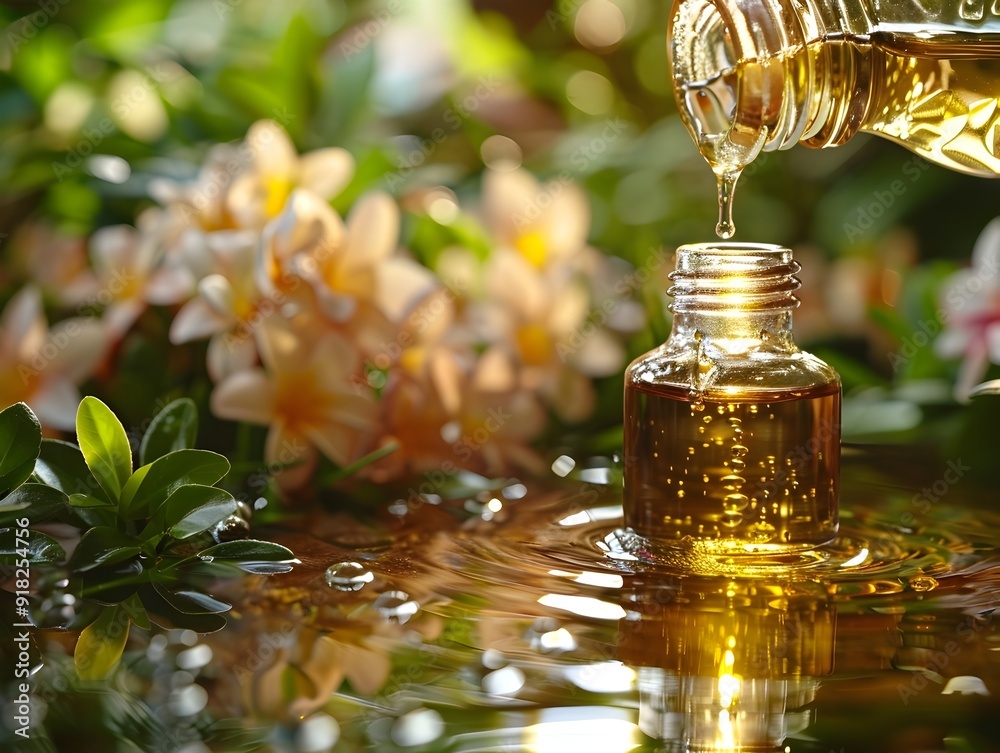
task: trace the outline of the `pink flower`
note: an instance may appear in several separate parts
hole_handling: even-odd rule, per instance
[[[983,379],[991,363],[1000,364],[1000,217],[987,225],[974,246],[971,267],[955,273],[944,283],[941,293],[942,317],[947,326],[935,342],[936,352],[944,358],[963,358],[955,388],[956,398],[965,402],[974,387]]]
[[[28,286],[15,295],[0,316],[0,406],[5,407],[20,401],[27,402],[44,426],[62,430],[72,430],[75,424],[75,414],[80,401],[77,385],[90,376],[105,351],[106,334],[97,320],[79,318],[66,320],[49,329],[42,309],[41,298],[36,288]]]

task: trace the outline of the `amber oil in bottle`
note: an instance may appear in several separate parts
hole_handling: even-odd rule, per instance
[[[788,249],[754,244],[700,245],[679,248],[677,270],[673,274],[673,328],[668,342],[632,363],[625,376],[625,481],[624,508],[626,524],[647,539],[722,554],[777,552],[813,548],[835,538],[838,522],[841,386],[834,369],[796,347],[791,334],[791,311],[798,303],[793,294],[798,285],[793,275],[799,269]]]

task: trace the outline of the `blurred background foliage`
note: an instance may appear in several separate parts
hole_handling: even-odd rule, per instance
[[[676,116],[664,43],[669,3],[650,0],[281,0],[39,0],[5,3],[0,10],[0,219],[3,296],[8,299],[29,280],[32,255],[45,253],[24,231],[41,220],[68,237],[86,236],[104,225],[134,222],[154,177],[194,178],[211,144],[241,139],[252,122],[269,117],[284,126],[301,151],[336,145],[351,151],[358,165],[353,181],[333,202],[342,213],[364,192],[378,187],[395,195],[405,212],[402,243],[430,267],[443,247],[458,244],[486,254],[490,245],[474,221],[434,215],[426,199],[440,186],[455,192],[463,205],[476,206],[484,165],[517,161],[543,180],[568,175],[585,189],[592,212],[591,244],[642,269],[656,250],[709,239],[715,222],[714,179]],[[846,384],[845,435],[858,441],[943,442],[971,453],[992,430],[992,401],[973,412],[959,408],[952,394],[960,361],[941,358],[932,343],[941,328],[921,338],[922,324],[940,322],[942,285],[948,276],[969,263],[975,240],[997,212],[1000,185],[916,162],[909,151],[863,135],[842,148],[818,151],[801,148],[765,155],[744,177],[736,206],[739,239],[790,245],[803,263],[803,306],[797,315],[798,343],[837,366]],[[190,394],[204,405],[211,385],[191,364],[205,362],[201,344],[164,349],[167,315],[150,309],[120,346],[106,372],[97,376],[102,392],[125,421],[139,422],[167,395]],[[558,427],[563,437],[603,451],[619,442],[620,379],[602,380],[598,412],[580,431]],[[633,357],[662,341],[669,331],[662,269],[635,293],[649,313],[649,326],[628,343]],[[239,443],[219,424],[214,445]],[[71,314],[49,300],[50,322]]]

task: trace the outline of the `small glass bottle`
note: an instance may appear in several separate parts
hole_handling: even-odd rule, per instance
[[[680,247],[673,279],[673,327],[667,342],[630,364],[625,376],[625,523],[637,533],[660,544],[675,544],[721,554],[777,552],[811,548],[832,541],[838,529],[841,387],[837,373],[828,364],[798,349],[792,338],[792,311],[797,305],[798,267],[789,249],[761,244],[700,244]]]
[[[818,147],[842,145],[860,131],[875,133],[902,144],[928,160],[958,171],[989,177],[1000,176],[1000,4],[986,0],[892,0],[845,0],[835,3],[812,0],[675,0],[669,24],[668,43],[680,115],[720,182],[720,236],[731,237],[731,197],[740,172],[762,152],[789,148],[797,143]]]

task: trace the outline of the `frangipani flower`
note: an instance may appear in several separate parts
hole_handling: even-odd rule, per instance
[[[934,343],[938,354],[946,358],[963,357],[955,388],[955,396],[962,401],[967,400],[971,391],[984,377],[991,363],[1000,364],[1000,217],[987,225],[974,246],[971,267],[955,273],[945,282],[941,292],[942,320],[947,326]]]
[[[99,288],[89,301],[92,306],[104,307],[103,319],[110,334],[116,338],[123,336],[148,305],[171,305],[185,299],[191,293],[192,277],[181,268],[160,266],[162,255],[154,234],[143,230],[144,218],[140,218],[140,229],[122,225],[103,228],[94,233],[90,242],[90,253]],[[155,219],[150,215],[146,215],[146,222]]]
[[[275,314],[280,301],[264,301],[256,284],[255,272],[257,264],[258,244],[253,236],[215,234],[208,238],[208,246],[214,261],[212,272],[198,282],[198,296],[190,301],[179,311],[171,325],[170,338],[172,343],[179,344],[211,336],[206,360],[209,374],[217,383],[234,372],[253,366],[258,356],[253,332],[263,318]]]
[[[283,213],[264,230],[258,284],[267,295],[276,295],[288,290],[290,280],[305,279],[311,287],[316,307],[333,327],[345,332],[369,354],[378,352],[382,345],[393,338],[397,324],[417,301],[439,286],[431,272],[412,260],[398,254],[400,213],[394,201],[385,193],[372,193],[360,199],[349,214],[346,225],[332,208],[314,193],[300,189],[293,193]]]
[[[39,223],[31,223],[15,238],[16,252],[29,278],[46,293],[65,306],[78,307],[94,297],[98,290],[99,284],[88,264],[87,247],[85,238],[62,235],[53,228]]]
[[[300,156],[283,128],[275,121],[265,120],[256,123],[249,129],[242,150],[248,154],[249,166],[234,179],[227,198],[227,208],[239,227],[260,229],[283,210],[288,199],[296,188],[306,189],[326,201],[336,195],[350,182],[354,172],[354,160],[346,150],[339,148],[325,148]]]
[[[541,270],[549,270],[565,265],[572,267],[594,253],[587,245],[590,223],[590,210],[585,194],[577,185],[558,179],[542,186],[535,177],[526,171],[518,169],[509,172],[488,171],[484,179],[483,212],[487,225],[499,243],[498,254],[515,253],[535,268]]]
[[[356,347],[336,333],[300,327],[280,317],[268,317],[256,331],[263,367],[234,372],[214,389],[211,400],[212,411],[221,418],[269,426],[265,454],[266,461],[279,467],[295,466],[282,474],[283,481],[291,487],[302,483],[309,477],[317,459],[317,450],[342,467],[358,458],[366,442],[375,433],[377,409],[370,392],[360,380],[361,357]]]
[[[624,362],[626,356],[623,344],[604,326],[609,315],[602,306],[591,308],[590,293],[580,279],[573,278],[557,281],[542,275],[526,261],[513,255],[504,255],[491,261],[489,277],[491,297],[498,305],[494,314],[496,330],[504,334],[495,346],[507,352],[518,366],[520,387],[539,393],[556,412],[567,421],[578,421],[590,415],[594,406],[593,378],[609,376],[617,372]]]
[[[75,424],[75,414],[81,398],[76,386],[91,375],[106,349],[106,335],[98,320],[78,318],[66,320],[49,329],[42,308],[41,296],[36,288],[28,286],[15,295],[0,316],[0,404],[4,407],[22,401],[27,402],[44,426],[62,430],[72,430]]]
[[[396,476],[404,472],[417,473],[434,470],[452,473],[460,469],[480,471],[489,474],[501,473],[513,466],[539,471],[545,466],[539,456],[530,449],[530,443],[545,427],[546,413],[534,394],[517,388],[514,377],[503,360],[486,355],[473,363],[455,354],[436,359],[429,374],[421,380],[400,375],[387,387],[383,397],[384,444],[396,443],[400,448],[370,469],[371,475],[378,480]]]

